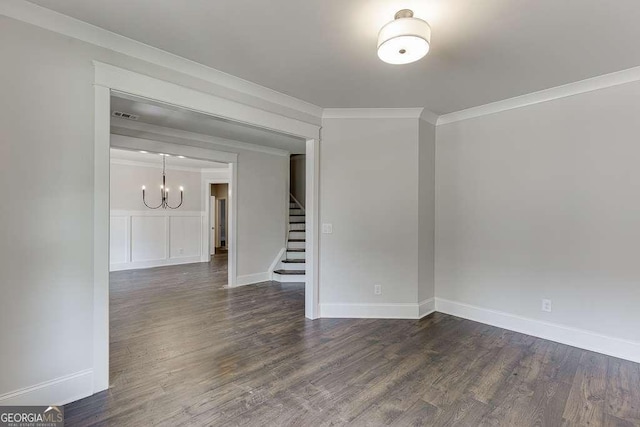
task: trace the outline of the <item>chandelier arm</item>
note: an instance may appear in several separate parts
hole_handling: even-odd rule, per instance
[[[143,195],[143,202],[146,207],[150,209],[157,209],[161,207],[162,205],[162,201],[159,206],[153,207],[148,205],[145,199],[144,193]]]
[[[173,209],[177,209],[182,206],[183,202],[183,195],[181,191],[181,199],[179,205],[173,207],[168,204],[168,198],[167,200],[167,204],[166,204],[168,208]]]

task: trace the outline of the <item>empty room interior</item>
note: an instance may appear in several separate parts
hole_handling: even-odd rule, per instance
[[[236,426],[640,426],[640,48],[640,2],[582,0],[521,2],[456,0],[253,1],[177,2],[166,0],[0,0],[0,177],[5,184],[0,247],[0,426]]]

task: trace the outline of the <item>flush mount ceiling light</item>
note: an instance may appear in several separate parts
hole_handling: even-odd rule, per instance
[[[429,25],[426,21],[413,17],[413,11],[408,9],[404,9],[397,12],[394,20],[383,26],[378,35],[378,56],[383,61],[392,64],[405,64],[417,61],[426,55],[429,51],[431,30]]]

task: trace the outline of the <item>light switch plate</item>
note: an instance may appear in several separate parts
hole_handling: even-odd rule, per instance
[[[322,226],[322,233],[325,234],[332,234],[333,231],[332,224],[327,224],[323,223]]]

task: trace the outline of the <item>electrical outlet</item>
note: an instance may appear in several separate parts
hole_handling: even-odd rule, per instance
[[[374,294],[377,295],[381,295],[382,293],[381,289],[381,285],[374,285]]]
[[[542,299],[542,311],[547,312],[551,312],[552,310],[552,304],[551,300],[547,299]]]
[[[333,230],[332,228],[332,224],[324,223],[322,225],[322,233],[325,234],[332,234]]]

